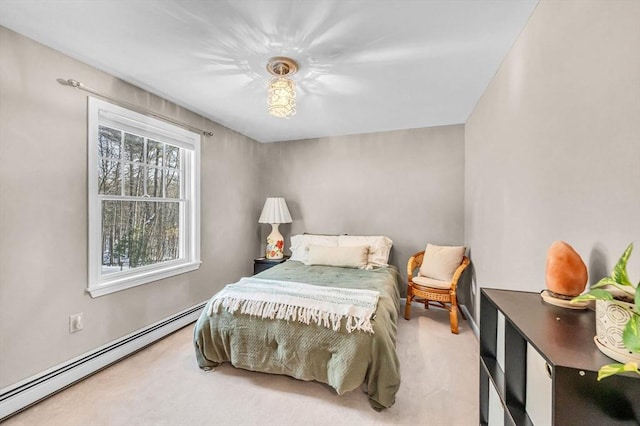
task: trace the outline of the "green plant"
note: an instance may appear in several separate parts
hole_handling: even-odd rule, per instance
[[[572,302],[596,300],[605,300],[617,304],[632,313],[623,330],[623,342],[625,347],[633,353],[640,353],[640,282],[635,285],[630,281],[627,272],[627,263],[634,245],[631,242],[612,270],[611,276],[603,278],[597,283],[591,287],[589,292],[575,297]],[[598,381],[612,375],[624,372],[634,372],[640,375],[640,371],[637,362],[629,362],[625,364],[615,363],[606,365],[601,367],[598,374]],[[626,301],[635,305],[635,311],[629,308],[619,301]]]

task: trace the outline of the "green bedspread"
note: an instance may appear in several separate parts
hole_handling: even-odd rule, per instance
[[[371,271],[327,266],[307,266],[297,261],[288,261],[256,275],[257,278],[302,282],[318,285],[376,290],[380,292],[377,309],[372,322],[374,333],[358,332],[347,333],[343,324],[339,332],[313,324],[309,325],[281,320],[260,319],[237,313],[232,315],[223,309],[211,316],[207,315],[209,302],[197,322],[194,331],[194,341],[197,360],[200,368],[209,369],[227,361],[236,367],[253,371],[287,375],[303,380],[313,380],[328,384],[340,394],[356,389],[364,383],[372,407],[377,410],[393,406],[400,383],[399,361],[396,351],[397,320],[399,307],[398,270],[393,267],[375,269]]]

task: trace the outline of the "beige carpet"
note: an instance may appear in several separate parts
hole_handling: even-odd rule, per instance
[[[339,397],[330,387],[314,382],[303,382],[288,377],[249,372],[224,365],[211,372],[203,372],[197,366],[191,341],[193,325],[186,327],[127,359],[51,397],[3,422],[3,426],[31,425],[173,425],[456,425],[478,425],[478,343],[467,321],[461,321],[459,335],[450,334],[447,312],[440,309],[425,309],[414,303],[412,321],[399,320],[398,351],[401,363],[402,383],[394,406],[379,413],[370,408],[366,395],[359,389]]]

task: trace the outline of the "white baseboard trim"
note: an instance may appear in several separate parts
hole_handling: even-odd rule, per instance
[[[479,340],[479,330],[476,323],[475,322],[473,317],[468,310],[466,306],[467,305],[459,305],[460,308],[464,313],[467,319],[467,320],[471,327],[477,339],[478,338]]]
[[[74,358],[0,390],[0,421],[13,414],[69,386],[139,350],[183,327],[196,321],[206,303],[205,301],[170,317],[138,330],[128,335]]]

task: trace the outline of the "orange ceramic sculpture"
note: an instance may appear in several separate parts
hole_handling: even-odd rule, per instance
[[[588,277],[587,268],[580,256],[570,245],[563,241],[556,241],[551,246],[548,252],[546,266],[546,284],[549,291],[561,295],[574,297],[578,295],[584,291]]]

